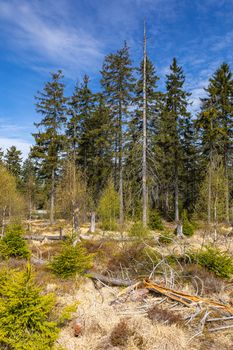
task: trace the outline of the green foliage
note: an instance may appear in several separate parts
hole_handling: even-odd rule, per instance
[[[119,217],[120,202],[118,193],[115,191],[113,182],[110,180],[107,185],[103,193],[99,203],[98,210],[98,214],[101,221],[101,228],[105,230],[116,230],[117,228],[117,223],[116,221]]]
[[[1,241],[0,242],[0,254],[3,258],[14,257],[23,258],[27,258],[30,256],[30,252],[26,243],[22,236],[24,232],[24,231],[21,225],[17,224],[12,224],[7,226],[6,230],[5,235]]]
[[[233,274],[233,257],[222,251],[216,248],[210,247],[208,246],[204,248],[206,249],[191,254],[191,257],[192,261],[193,261],[213,272],[218,276],[224,278],[230,278]]]
[[[53,294],[42,295],[41,289],[36,286],[31,275],[30,266],[29,266],[26,271],[8,270],[0,270],[0,349],[19,350],[50,350],[58,335],[58,329],[55,321],[51,321],[51,314],[55,301]]]
[[[74,303],[67,306],[63,309],[61,314],[59,318],[59,325],[63,326],[69,321],[72,319],[72,315],[77,311],[77,308],[79,304],[79,302],[74,302]]]
[[[150,229],[155,230],[163,230],[164,228],[161,218],[158,211],[156,210],[154,210],[150,212],[149,217],[149,225]]]
[[[5,161],[6,167],[11,174],[17,179],[18,185],[20,181],[21,170],[22,156],[22,152],[15,147],[16,146],[12,146],[8,149],[7,149],[5,157]]]
[[[129,232],[129,235],[133,237],[135,237],[139,239],[147,238],[148,237],[150,233],[148,229],[149,228],[144,227],[142,222],[140,221],[136,221],[132,226]]]
[[[187,236],[192,236],[194,233],[194,228],[193,224],[189,221],[187,214],[187,211],[185,210],[184,209],[182,214],[183,230],[183,234]]]
[[[65,279],[71,277],[75,276],[77,274],[84,274],[87,269],[91,268],[92,264],[92,260],[93,256],[87,253],[86,249],[80,244],[78,244],[74,247],[69,243],[65,243],[63,248],[61,252],[55,256],[50,264],[50,268],[52,269],[53,273],[60,277]]]

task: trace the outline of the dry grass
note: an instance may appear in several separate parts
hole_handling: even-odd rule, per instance
[[[71,295],[67,296],[70,303],[77,299],[81,302],[78,308],[77,318],[84,326],[84,330],[83,335],[77,338],[73,337],[73,330],[71,325],[63,329],[60,336],[59,344],[66,347],[69,350],[95,350],[114,349],[141,350],[145,349],[150,350],[154,349],[179,350],[185,349],[186,344],[189,337],[188,333],[186,334],[184,330],[175,325],[167,326],[160,323],[155,324],[145,316],[141,315],[133,314],[122,319],[122,309],[126,305],[109,305],[118,289],[104,287],[99,291],[95,290],[91,280],[81,286],[77,292],[73,295],[71,300]],[[134,303],[133,308],[138,304]]]

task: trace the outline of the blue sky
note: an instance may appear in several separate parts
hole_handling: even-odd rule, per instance
[[[14,144],[26,155],[33,141],[31,134],[35,129],[33,123],[41,118],[35,113],[34,98],[37,91],[42,89],[44,84],[49,79],[49,72],[62,69],[65,75],[66,94],[70,95],[76,80],[81,78],[85,73],[90,75],[92,89],[97,89],[100,76],[99,72],[105,55],[122,47],[124,40],[128,42],[134,65],[139,64],[142,54],[143,21],[146,17],[148,30],[148,48],[149,54],[154,63],[161,78],[160,84],[164,88],[164,78],[173,57],[177,57],[178,63],[183,66],[186,76],[186,88],[192,93],[193,111],[199,110],[199,97],[203,96],[203,87],[207,85],[209,77],[223,61],[233,65],[233,0],[227,0],[43,0],[0,0],[0,147],[6,148]]]

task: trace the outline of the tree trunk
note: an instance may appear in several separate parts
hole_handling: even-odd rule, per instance
[[[50,224],[52,225],[54,222],[54,211],[55,195],[55,171],[53,168],[52,172],[51,187],[50,208]]]
[[[31,227],[32,215],[32,199],[30,194],[29,199],[29,233],[31,231]]]
[[[95,233],[95,212],[91,212],[91,220],[90,231],[91,233]]]
[[[143,149],[142,164],[143,162],[142,169],[142,185],[143,207],[143,226],[146,227],[147,225],[147,153],[146,155],[147,149],[146,151],[147,145],[147,117],[146,108],[147,104],[146,87],[146,34],[146,26],[144,23],[144,57],[143,78]]]
[[[208,178],[208,224],[212,223],[211,222],[211,211],[212,195],[212,152],[211,150],[210,157],[209,171]]]
[[[175,173],[175,220],[178,224],[179,218],[179,196],[178,179],[178,170],[176,166]]]
[[[2,216],[2,229],[1,232],[3,236],[4,234],[5,228],[5,224],[6,210],[7,208],[6,205],[3,209]]]
[[[225,165],[225,170],[226,186],[226,197],[225,201],[226,209],[225,216],[226,214],[226,221],[229,225],[229,184],[228,169],[227,160],[227,156],[225,156],[225,161],[224,159]]]
[[[122,149],[123,148],[122,141],[122,108],[121,103],[120,101],[119,108],[119,188],[120,206],[120,231],[124,230],[123,229],[124,219],[124,209],[123,190],[123,174]]]
[[[181,238],[182,236],[183,238],[183,224],[180,222],[178,222],[176,230],[177,237]]]

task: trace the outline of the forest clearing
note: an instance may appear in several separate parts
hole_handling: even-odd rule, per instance
[[[101,0],[95,1],[53,0],[0,0],[0,72],[2,76],[0,89],[0,350],[233,350],[233,86],[232,55],[233,35],[232,26],[233,4],[226,0],[198,0],[190,1],[168,0]]]

